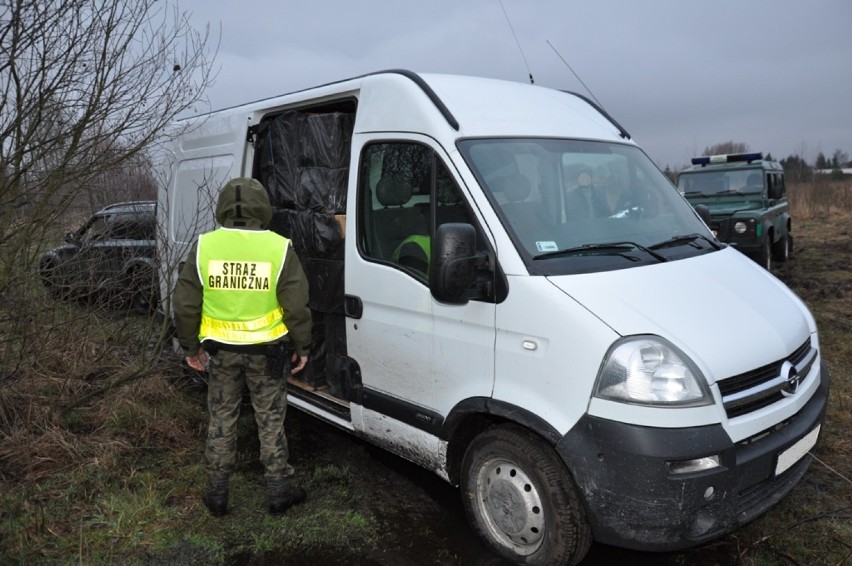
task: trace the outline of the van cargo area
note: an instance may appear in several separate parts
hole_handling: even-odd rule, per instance
[[[309,281],[310,293],[309,303],[314,321],[310,362],[300,378],[301,384],[317,390],[326,386],[333,397],[348,399],[357,375],[344,371],[346,349],[343,306],[344,290],[344,245],[350,150],[354,122],[355,100],[350,100],[323,107],[306,110],[292,110],[268,116],[250,131],[256,147],[253,175],[267,188],[274,211],[270,229],[291,239]]]

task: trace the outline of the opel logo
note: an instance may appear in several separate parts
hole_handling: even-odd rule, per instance
[[[794,396],[797,391],[801,382],[801,378],[795,366],[787,360],[782,364],[781,375],[786,380],[781,390],[782,395],[786,397]]]

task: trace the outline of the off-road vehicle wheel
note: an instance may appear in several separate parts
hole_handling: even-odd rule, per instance
[[[158,304],[158,290],[155,283],[155,277],[152,269],[147,268],[137,267],[130,271],[126,277],[127,284],[126,291],[129,307],[133,311],[139,314],[147,315],[155,311]]]
[[[792,238],[788,233],[772,246],[772,251],[773,259],[779,262],[786,262],[789,258],[792,246],[791,242]]]
[[[771,271],[772,263],[771,243],[768,236],[767,236],[762,243],[760,251],[756,259],[761,266],[768,271]]]
[[[50,297],[57,299],[65,298],[68,294],[67,286],[60,274],[58,272],[58,267],[55,261],[47,259],[42,261],[39,267],[39,272],[42,282]]]

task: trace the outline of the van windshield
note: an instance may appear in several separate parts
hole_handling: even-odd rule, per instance
[[[715,251],[722,247],[678,191],[641,150],[631,145],[570,139],[470,139],[459,142],[460,150],[507,228],[531,273],[548,275],[612,270],[681,259]]]

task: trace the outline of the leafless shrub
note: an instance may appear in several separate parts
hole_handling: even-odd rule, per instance
[[[0,383],[14,382],[59,368],[72,377],[108,359],[108,352],[92,345],[91,337],[104,334],[84,314],[68,313],[67,305],[44,300],[44,292],[34,274],[42,251],[79,218],[110,202],[155,196],[155,186],[150,163],[150,153],[177,116],[204,104],[203,93],[212,80],[212,65],[216,47],[211,47],[209,28],[197,30],[175,5],[157,0],[82,0],[33,2],[29,0],[9,0],[0,4],[0,241]],[[0,396],[0,427],[17,421],[16,408]],[[62,335],[66,345],[57,349],[57,337]]]

